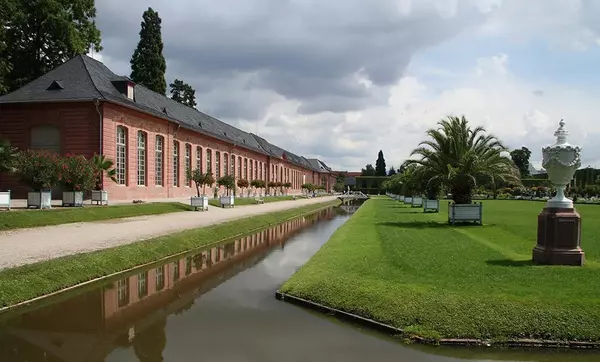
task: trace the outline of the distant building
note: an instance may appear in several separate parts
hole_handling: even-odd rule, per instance
[[[239,179],[291,183],[290,193],[301,193],[301,184],[310,183],[324,186],[330,191],[336,178],[322,161],[303,157],[285,150],[254,134],[243,131],[195,109],[183,105],[113,72],[102,63],[84,55],[79,55],[15,91],[0,98],[0,134],[20,149],[43,149],[62,154],[80,154],[90,158],[95,154],[102,154],[115,162],[117,183],[104,178],[102,187],[109,192],[111,200],[166,198],[192,196],[196,190],[186,178],[187,169],[199,169],[203,172],[212,172],[215,178],[230,174]],[[13,178],[2,175],[0,189],[12,189],[14,198],[24,197],[27,189]],[[58,189],[53,191],[53,198],[60,198]],[[225,189],[219,188],[216,193],[222,194]]]

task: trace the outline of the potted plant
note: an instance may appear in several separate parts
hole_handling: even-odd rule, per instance
[[[61,181],[65,189],[62,196],[62,206],[70,206],[79,207],[83,206],[84,191],[92,190],[96,185],[97,181],[97,174],[95,165],[92,160],[87,159],[82,155],[68,155],[62,159],[61,172]]]
[[[241,192],[240,193],[243,198],[243,190],[249,186],[249,182],[245,179],[240,179],[237,181],[237,185],[241,190]]]
[[[0,139],[0,173],[13,172],[15,171],[15,160],[17,155],[17,151],[15,147],[12,147],[9,141],[5,139]],[[4,207],[10,210],[11,206],[11,193],[10,189],[5,191],[0,191],[0,207]]]
[[[267,185],[269,189],[269,194],[273,193],[272,197],[273,196],[277,196],[277,189],[276,191],[277,183],[272,181],[267,184]]]
[[[111,180],[116,183],[116,170],[113,166],[114,162],[103,155],[99,155],[95,154],[93,157],[92,162],[94,164],[96,171],[96,184],[94,190],[91,191],[91,202],[95,202],[102,205],[108,205],[108,191],[104,190],[103,176],[105,175]]]
[[[16,169],[15,173],[21,182],[31,188],[33,191],[28,192],[27,203],[28,208],[32,207],[41,209],[50,208],[52,200],[51,189],[56,186],[61,178],[60,169],[60,160],[57,154],[45,151],[27,150],[18,153],[15,160]]]
[[[190,205],[196,210],[200,209],[204,211],[208,209],[208,197],[205,191],[207,185],[211,185],[215,182],[214,178],[211,173],[203,173],[198,169],[193,170],[188,170],[186,175],[187,179],[193,181],[195,185],[197,193],[197,196],[192,196],[190,199]],[[200,192],[200,187],[203,188],[201,196]]]
[[[278,188],[281,196],[282,195],[284,194],[283,189],[283,182],[279,181],[280,182],[276,182],[276,188]]]
[[[234,207],[235,198],[231,191],[235,188],[235,179],[233,175],[227,175],[218,179],[217,184],[226,188],[226,195],[220,196],[220,204],[223,208],[227,206],[230,207]]]
[[[286,190],[286,195],[290,194],[289,193],[289,189],[292,187],[292,183],[291,182],[287,182],[283,184],[283,186]]]

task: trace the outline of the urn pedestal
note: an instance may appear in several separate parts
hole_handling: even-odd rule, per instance
[[[565,189],[573,177],[574,173],[581,165],[581,148],[567,143],[568,132],[565,128],[565,122],[561,120],[558,128],[554,134],[557,138],[556,142],[552,145],[542,148],[543,161],[542,165],[547,171],[548,177],[557,190],[556,196],[549,200],[543,210],[538,216],[538,224],[537,243],[532,252],[532,258],[535,263],[542,264],[583,266],[585,257],[581,245],[581,218],[573,206],[573,201],[565,196]]]
[[[574,208],[558,208],[546,207],[538,216],[538,223],[537,244],[533,250],[533,262],[540,264],[565,265],[583,266],[586,255],[581,248],[581,217]]]

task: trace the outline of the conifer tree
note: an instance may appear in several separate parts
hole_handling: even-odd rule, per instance
[[[143,20],[141,24],[140,39],[136,48],[130,61],[132,70],[131,74],[131,78],[135,83],[139,83],[156,92],[162,94],[166,94],[166,81],[165,77],[166,67],[166,62],[162,52],[164,47],[161,32],[161,19],[158,13],[149,7],[143,14]]]

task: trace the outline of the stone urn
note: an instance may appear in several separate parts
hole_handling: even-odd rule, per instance
[[[565,189],[572,179],[575,172],[581,165],[581,147],[567,143],[568,132],[565,128],[565,122],[561,120],[558,128],[554,134],[558,140],[552,145],[542,148],[543,160],[542,165],[547,172],[550,182],[555,186],[557,193],[552,199],[548,200],[546,206],[538,217],[538,227],[537,244],[533,251],[533,261],[540,264],[569,265],[584,265],[584,253],[581,247],[581,218],[573,206],[573,201],[565,196]]]

